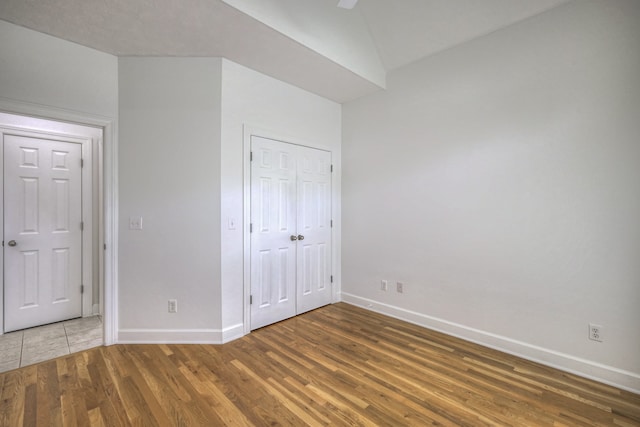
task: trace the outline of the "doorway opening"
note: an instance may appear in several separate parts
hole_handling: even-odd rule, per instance
[[[105,243],[103,193],[103,152],[104,130],[100,127],[0,112],[0,174],[2,193],[0,209],[3,215],[2,228],[3,252],[0,262],[2,273],[2,291],[0,295],[0,334],[7,338],[11,332],[46,324],[59,325],[72,319],[85,319],[104,314],[104,276],[105,266],[103,250]],[[80,321],[68,324],[66,329],[79,331]],[[89,337],[95,341],[95,332]]]

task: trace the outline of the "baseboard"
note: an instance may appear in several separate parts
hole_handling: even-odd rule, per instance
[[[221,343],[226,343],[235,340],[244,336],[244,325],[241,323],[226,328],[222,330],[222,338]]]
[[[635,393],[640,394],[640,375],[634,373],[551,350],[472,328],[405,309],[343,292],[340,297],[342,301],[353,305],[440,332],[535,362],[564,371],[597,381]]]
[[[239,324],[221,330],[219,329],[119,329],[116,342],[119,344],[222,344],[233,340],[243,336],[243,325]]]

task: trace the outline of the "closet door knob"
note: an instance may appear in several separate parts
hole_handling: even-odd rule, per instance
[[[17,245],[17,242],[15,240],[11,240],[8,242],[8,246],[9,246],[13,247]]]
[[[291,234],[290,239],[291,241],[295,241],[299,239],[297,238],[300,236],[292,235]]]
[[[304,240],[304,236],[303,235],[299,235],[298,234],[297,239],[301,241],[302,240]]]

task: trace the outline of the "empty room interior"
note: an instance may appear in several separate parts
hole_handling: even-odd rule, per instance
[[[101,425],[217,426],[384,425],[640,426],[640,0],[1,0],[0,5],[0,99],[2,243],[0,309],[0,426]]]

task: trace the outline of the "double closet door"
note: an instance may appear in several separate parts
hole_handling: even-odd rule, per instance
[[[251,255],[250,259],[251,313],[251,329],[255,329],[331,303],[332,296],[331,255],[331,152],[291,144],[252,135],[251,144],[252,157],[251,166]]]

